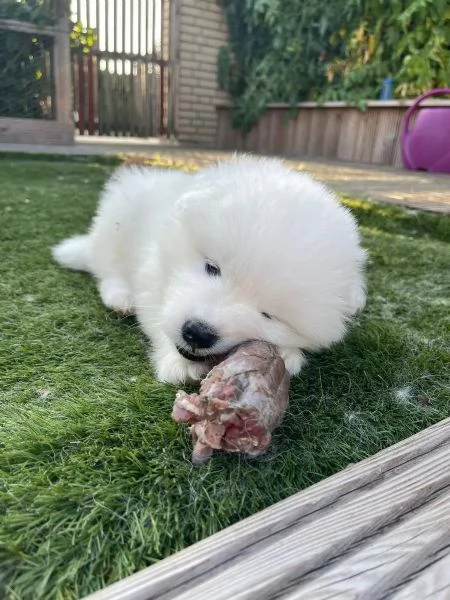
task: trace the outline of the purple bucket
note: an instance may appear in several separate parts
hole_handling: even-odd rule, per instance
[[[409,127],[411,118],[422,101],[431,96],[441,94],[450,94],[450,88],[431,89],[419,97],[407,111],[403,121],[401,135],[401,146],[403,161],[405,168],[413,170],[424,170],[432,172],[450,173],[450,107],[429,107],[418,110],[417,117],[412,128]]]

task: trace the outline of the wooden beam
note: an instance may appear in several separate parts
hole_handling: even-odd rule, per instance
[[[99,50],[94,49],[90,50],[89,54],[108,60],[128,60],[132,62],[139,63],[153,64],[157,65],[166,66],[169,62],[166,60],[158,59],[154,58],[150,55],[143,56],[134,54],[118,52],[107,52]],[[83,54],[83,52],[78,49],[77,54]]]
[[[67,124],[58,122],[54,120],[42,119],[0,117],[0,144],[21,144],[45,146],[55,145],[60,146],[67,146],[74,143],[73,123]]]
[[[450,586],[450,571],[448,565],[450,526],[450,418],[347,469],[140,572],[88,597],[89,600],[147,600],[151,598],[187,600],[220,600],[282,597],[291,600],[305,598],[353,597],[356,589],[359,598],[382,599],[394,589],[399,598],[419,597],[415,591],[426,588],[430,597],[437,598],[439,590]],[[404,595],[408,589],[414,593]]]
[[[55,98],[55,106],[56,120],[60,123],[68,124],[73,124],[73,112],[72,91],[71,68],[70,37],[70,26],[68,8],[68,3],[64,0],[55,0],[55,12],[57,20],[57,32],[54,37],[53,58]]]
[[[32,35],[45,35],[53,37],[57,34],[57,28],[50,26],[41,26],[31,23],[23,21],[8,19],[0,19],[0,29],[5,30],[11,31],[15,31],[21,33],[26,33]]]

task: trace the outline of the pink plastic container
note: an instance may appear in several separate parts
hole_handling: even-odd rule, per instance
[[[450,88],[431,89],[421,95],[407,111],[403,121],[401,133],[401,147],[403,161],[405,168],[413,170],[424,170],[432,172],[450,173],[450,107],[429,107],[418,109],[419,104],[425,99],[434,95],[450,94]],[[417,109],[418,113],[414,124],[410,130],[409,126],[411,118]]]

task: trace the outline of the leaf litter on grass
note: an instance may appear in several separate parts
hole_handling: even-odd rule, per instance
[[[1,405],[0,432],[0,596],[9,600],[76,599],[124,577],[438,421],[450,413],[448,328],[449,309],[450,217],[414,212],[353,199],[344,199],[360,222],[364,244],[370,252],[368,306],[344,342],[321,354],[311,356],[307,368],[292,382],[290,408],[267,453],[254,461],[237,456],[218,456],[198,469],[190,465],[190,435],[170,419],[175,387],[155,382],[147,363],[145,343],[133,319],[119,319],[100,304],[93,281],[85,275],[61,270],[51,261],[49,247],[65,236],[83,231],[90,222],[101,186],[110,173],[115,162],[85,159],[65,160],[5,156],[0,159],[0,214],[2,219],[0,278],[1,335],[0,339]]]

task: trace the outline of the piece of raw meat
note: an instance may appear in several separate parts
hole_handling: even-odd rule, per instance
[[[264,342],[256,341],[244,343],[235,349],[219,364],[213,368],[201,383],[199,394],[188,394],[183,391],[177,392],[172,414],[174,420],[192,423],[190,428],[194,443],[192,458],[193,463],[200,464],[209,458],[215,449],[244,453],[254,457],[262,453],[269,447],[272,430],[280,424],[287,408],[290,379],[283,360],[277,353],[274,347]]]

